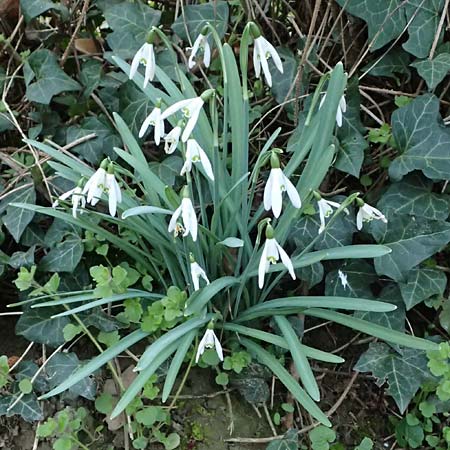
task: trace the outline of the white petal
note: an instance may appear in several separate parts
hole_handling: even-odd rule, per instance
[[[214,333],[214,343],[216,352],[221,362],[222,360],[223,362],[223,352],[221,344],[219,340]]]
[[[200,342],[198,347],[196,355],[196,359],[195,361],[197,364],[199,360],[201,355],[204,353],[205,349],[205,335]]]
[[[196,39],[193,45],[190,56],[189,57],[188,63],[189,69],[192,69],[195,65],[195,60],[194,60],[201,44],[203,35],[201,34],[199,34]]]
[[[169,232],[173,232],[175,230],[177,222],[182,210],[182,206],[180,205],[174,212],[169,223],[168,230]]]
[[[192,104],[195,99],[196,98],[190,98],[192,99],[187,99],[179,101],[170,106],[162,113],[161,118],[161,119],[165,119],[180,110],[185,108],[189,108]]]
[[[152,110],[152,112],[144,121],[140,129],[139,134],[139,138],[142,138],[153,121],[153,115],[152,117],[153,112]]]
[[[338,106],[336,114],[336,122],[338,127],[342,127],[342,112],[339,106]]]
[[[261,256],[258,271],[258,285],[260,289],[262,289],[264,285],[264,281],[265,275],[267,268],[267,239],[263,250]]]
[[[186,159],[186,160],[183,165],[181,170],[180,173],[181,176],[185,175],[186,172],[191,172],[192,166],[192,162],[190,159]]]
[[[200,102],[196,102],[194,106],[190,111],[191,116],[190,117],[183,132],[182,137],[182,141],[185,142],[189,139],[194,129],[198,119],[202,107],[204,103],[202,99],[198,98],[202,101]]]
[[[363,211],[361,206],[358,212],[356,217],[357,229],[360,230],[361,230],[363,226]]]
[[[277,248],[283,264],[288,270],[293,280],[297,279],[296,278],[292,262],[290,258],[282,247],[277,243]]]
[[[339,104],[340,110],[341,108],[342,113],[345,113],[347,109],[347,105],[346,103],[345,96],[343,95],[340,100]]]
[[[106,185],[108,189],[108,200],[109,212],[112,217],[115,217],[117,209],[117,191],[114,185],[115,181],[116,181],[113,174],[107,174],[106,179]]]
[[[277,219],[280,216],[282,208],[282,191],[283,175],[280,169],[272,169],[274,172],[274,178],[271,193],[272,212]]]
[[[271,170],[264,190],[264,198],[263,196],[264,206],[265,210],[268,211],[271,209],[272,205],[272,190],[273,186],[274,174],[273,170]]]
[[[297,209],[301,207],[301,200],[298,192],[296,188],[290,180],[283,174],[283,180],[285,188],[293,206]]]
[[[142,56],[142,54],[143,46],[138,50],[133,58],[130,69],[129,78],[130,79],[132,79],[135,75],[139,66]]]
[[[266,40],[265,41],[265,47],[266,53],[268,52],[272,58],[275,65],[280,72],[283,73],[283,66],[280,57],[278,53],[271,43]]]
[[[254,41],[253,59],[253,63],[255,72],[256,79],[260,77],[261,68],[260,55],[260,48],[258,38]]]
[[[153,46],[152,44],[148,44],[148,46],[146,49],[146,64],[144,82],[143,87],[145,88],[147,86],[148,82],[153,80],[155,72],[155,57],[154,53]]]
[[[199,146],[198,145],[198,150],[200,158],[200,160],[207,176],[213,181],[214,181],[214,176],[211,164],[206,154],[203,149]]]
[[[203,62],[205,66],[206,67],[208,68],[210,64],[211,58],[211,48],[205,36],[204,49],[204,55]]]
[[[261,66],[267,83],[270,88],[272,85],[272,79],[268,63],[265,53],[266,53],[266,49],[264,47],[264,54],[262,54],[260,59],[261,61]]]

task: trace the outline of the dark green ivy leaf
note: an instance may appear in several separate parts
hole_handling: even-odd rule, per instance
[[[425,352],[407,348],[403,348],[398,353],[385,343],[375,342],[370,344],[369,348],[359,359],[353,370],[361,372],[372,372],[373,376],[377,378],[377,385],[380,386],[386,382],[390,383],[387,391],[394,399],[401,413],[403,413],[416,393],[420,386],[429,376],[429,372],[427,366],[427,359]]]
[[[60,312],[60,310],[55,308],[37,308],[35,309],[28,309],[21,315],[16,325],[16,334],[20,335],[32,342],[44,344],[55,347],[65,342],[63,331],[64,327],[71,322],[69,318],[65,316],[64,317],[52,318],[51,316]]]
[[[445,77],[450,71],[450,53],[442,53],[431,59],[425,59],[416,61],[410,65],[415,67],[420,75],[425,81],[427,85],[429,90],[433,90]]]
[[[173,23],[171,27],[174,32],[183,40],[188,42],[190,37],[193,42],[207,22],[214,26],[221,39],[224,36],[228,25],[228,21],[229,11],[228,2],[220,0],[217,0],[212,2],[195,5],[188,5],[184,6],[184,14],[179,16]],[[189,34],[189,36],[186,34],[186,27]]]
[[[24,69],[26,86],[26,95],[29,100],[36,103],[49,104],[53,96],[68,91],[78,91],[81,87],[78,83],[70,77],[60,68],[55,54],[47,49],[41,49],[33,52],[26,61]]]
[[[398,180],[408,173],[414,170],[421,170],[426,177],[433,179],[450,179],[450,154],[448,150],[450,143],[450,130],[442,124],[439,112],[439,99],[433,95],[427,94],[416,98],[408,105],[394,112],[392,119],[393,136],[402,154],[395,159],[390,166],[389,173],[393,179]]]
[[[423,218],[413,216],[393,214],[389,216],[388,224],[385,224],[380,221],[374,222],[371,227],[372,233],[377,243],[382,244],[391,248],[392,252],[374,260],[375,268],[379,275],[385,275],[390,277],[396,281],[406,281],[409,271],[423,261],[442,249],[450,240],[450,224],[443,221],[435,221]]]

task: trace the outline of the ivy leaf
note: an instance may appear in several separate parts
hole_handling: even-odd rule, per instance
[[[398,307],[395,311],[381,313],[377,312],[355,312],[354,316],[358,318],[366,320],[388,328],[399,331],[404,331],[405,327],[405,323],[406,315],[403,300],[398,286],[392,283],[387,285],[381,292],[376,300],[394,304]]]
[[[378,244],[382,244],[392,249],[392,253],[374,259],[375,269],[379,275],[386,275],[399,282],[406,281],[409,271],[423,261],[442,249],[450,240],[450,224],[443,221],[437,221],[411,216],[394,214],[390,216],[387,224],[381,223],[373,223],[371,229],[374,237]]]
[[[73,272],[80,261],[83,253],[84,248],[81,240],[79,236],[71,233],[63,242],[59,243],[45,256],[41,260],[40,269],[50,272]]]
[[[425,352],[407,348],[402,348],[399,353],[395,351],[385,343],[377,342],[370,344],[369,348],[359,359],[354,368],[354,370],[361,372],[372,372],[373,376],[377,378],[376,385],[381,386],[387,381],[389,385],[387,391],[388,394],[393,397],[401,413],[403,413],[421,385],[426,379],[430,377],[427,367],[427,358]]]
[[[135,136],[136,138],[138,135],[139,129],[142,123],[152,110],[154,106],[147,96],[143,95],[141,90],[137,88],[133,82],[128,82],[123,84],[119,90],[119,101],[121,116]]]
[[[271,442],[266,448],[266,450],[296,450],[299,448],[298,435],[298,430],[294,429],[289,429],[285,434],[282,439],[278,439]]]
[[[146,41],[147,35],[151,28],[158,25],[162,13],[140,2],[132,3],[125,1],[115,2],[105,1],[101,6],[104,12],[105,18],[113,32],[107,35],[107,42],[116,55],[124,59],[131,58],[142,45]]]
[[[72,142],[84,136],[95,133],[96,137],[75,146],[72,150],[94,165],[96,165],[107,156],[112,159],[116,159],[116,155],[112,148],[122,145],[120,139],[104,121],[96,117],[90,117],[85,119],[78,125],[72,126],[67,129],[66,139],[66,143]]]
[[[338,276],[338,270],[331,271],[327,274],[325,282],[325,295],[330,296],[337,296],[361,298],[373,298],[373,294],[369,284],[376,282],[378,278],[371,264],[362,260],[351,260],[347,263],[343,263],[339,269],[347,276],[347,281],[348,285],[344,288]]]
[[[443,295],[447,282],[447,277],[442,271],[430,268],[417,268],[410,271],[406,283],[399,283],[399,287],[407,309],[409,310],[418,304],[434,295]]]
[[[380,0],[376,1],[370,0],[337,0],[337,3],[349,13],[363,19],[367,24],[369,41],[371,41],[376,37],[371,49],[373,51],[382,47],[400,35],[403,31],[407,24],[404,9],[400,5],[402,0]]]
[[[429,90],[433,90],[445,77],[450,71],[450,53],[441,53],[431,60],[430,59],[426,59],[414,62],[410,65],[416,68],[419,74],[425,81],[427,85]]]
[[[360,97],[357,83],[352,81],[349,85],[346,98],[347,100],[347,109],[343,117],[342,127],[338,127],[337,136],[339,143],[339,149],[337,158],[334,166],[339,170],[359,178],[360,171],[364,158],[364,152],[368,145],[364,137],[365,129],[360,120]]]
[[[54,314],[57,314],[61,310],[53,308],[38,308],[26,310],[20,317],[16,325],[16,334],[21,335],[30,341],[56,347],[65,342],[63,331],[64,328],[71,320],[66,316],[54,318],[50,317]]]
[[[14,252],[11,256],[8,261],[8,265],[16,269],[18,269],[23,266],[29,268],[34,265],[34,258],[35,246],[33,245],[25,252]]]
[[[56,3],[50,0],[20,0],[20,4],[22,15],[23,13],[24,18],[27,23],[34,18],[38,16],[51,9],[54,9],[60,11],[64,18],[68,16],[68,10],[64,5],[60,3]]]
[[[197,5],[188,5],[184,7],[184,14],[179,16],[171,26],[172,30],[184,41],[189,41],[189,35],[192,41],[195,39],[207,22],[214,26],[220,38],[224,38],[228,23],[229,11],[228,2],[220,0],[216,1]]]
[[[405,214],[422,217],[433,220],[445,220],[449,214],[449,203],[446,196],[438,194],[432,192],[433,186],[433,182],[425,178],[418,173],[414,173],[407,176],[399,182],[391,184],[381,198],[377,205],[385,214],[390,215],[390,210],[394,211],[398,214]]]
[[[31,423],[37,421],[43,420],[44,417],[43,412],[37,398],[36,394],[32,393],[24,395],[13,408],[8,411],[8,407],[16,401],[20,393],[20,391],[14,394],[8,394],[0,396],[0,415],[5,415],[8,417],[15,415],[19,415],[26,421]]]
[[[324,274],[324,269],[323,265],[319,262],[306,266],[296,270],[298,277],[303,281],[307,283],[308,289],[316,285],[322,281]]]
[[[33,185],[29,186],[25,186],[21,189],[13,193],[5,198],[0,205],[0,214],[5,208],[6,214],[3,218],[3,223],[15,240],[18,243],[25,229],[34,217],[35,212],[12,206],[8,206],[10,203],[17,202],[34,204],[36,199],[35,190]]]
[[[427,0],[425,6],[422,0],[409,0],[404,6],[407,23],[412,20],[408,27],[409,40],[401,46],[408,52],[419,58],[424,58],[429,54],[436,32],[445,0]]]
[[[314,246],[316,250],[331,248],[348,245],[352,243],[353,234],[356,232],[355,222],[353,216],[353,208],[349,206],[349,216],[342,212],[318,238]],[[298,221],[293,224],[288,238],[291,243],[296,245],[301,248],[309,244],[311,240],[317,238],[320,223],[318,210],[316,204],[313,205],[316,210],[316,215],[304,215]],[[333,201],[342,201],[343,197],[332,198]]]
[[[26,97],[33,102],[45,104],[49,104],[53,96],[66,91],[77,91],[81,89],[80,84],[70,77],[59,67],[56,55],[48,49],[42,49],[34,51],[25,62],[25,67]]]
[[[448,150],[450,146],[450,130],[441,124],[441,120],[439,112],[439,101],[437,97],[428,93],[418,97],[406,106],[395,111],[392,116],[392,129],[395,140],[402,154],[393,161],[389,168],[389,174],[394,180],[398,180],[408,173],[414,170],[421,170],[425,176],[431,179],[450,179],[450,154]]]
[[[363,67],[364,72],[368,70],[368,74],[375,76],[382,76],[398,79],[395,74],[404,74],[410,77],[410,70],[409,68],[410,58],[409,54],[400,48],[394,48],[385,55],[383,56],[381,60],[378,60],[379,56],[377,56],[375,66],[373,61]]]
[[[70,377],[81,365],[80,361],[75,353],[58,353],[52,358],[51,358],[46,367],[50,389],[54,388]],[[80,396],[90,400],[95,400],[96,385],[93,379],[87,377],[69,388],[69,392],[76,397]]]
[[[279,104],[292,99],[296,96],[296,90],[291,88],[297,75],[298,61],[292,51],[286,48],[278,48],[277,51],[278,51],[283,64],[283,73],[280,73],[275,67],[272,61],[269,62],[273,81],[271,90],[276,100]],[[293,111],[293,103],[288,103],[286,107],[290,106]],[[290,90],[291,94],[287,97]]]
[[[362,19],[367,23],[369,39],[374,41],[371,47],[372,51],[377,50],[401,35],[407,26],[409,38],[403,45],[404,49],[417,57],[422,58],[428,55],[436,32],[437,26],[445,0],[429,0],[424,8],[422,0],[411,0],[407,2],[400,0],[379,0],[375,2],[371,0],[337,0],[338,4],[348,12]]]

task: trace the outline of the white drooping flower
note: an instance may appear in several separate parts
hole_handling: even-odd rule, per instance
[[[195,63],[195,58],[199,50],[203,50],[203,62],[205,67],[209,67],[211,59],[211,49],[206,34],[200,33],[197,37],[194,43],[189,57],[188,62],[189,69],[191,69],[195,66],[196,62]]]
[[[81,186],[76,186],[76,187],[66,192],[61,195],[53,202],[52,207],[55,208],[58,206],[60,201],[63,201],[71,197],[72,209],[72,214],[74,218],[77,218],[77,213],[79,209],[81,215],[83,211],[82,208],[84,208],[86,203],[85,196],[83,195]],[[81,208],[80,207],[81,203]]]
[[[204,281],[205,281],[207,285],[210,284],[209,280],[205,272],[197,262],[191,258],[190,268],[191,272],[191,275],[194,287],[194,291],[200,290],[200,286],[199,281],[201,277]]]
[[[261,36],[254,38],[253,62],[255,70],[255,74],[258,79],[261,73],[261,67],[267,83],[271,88],[272,84],[272,78],[269,67],[268,63],[268,59],[271,57],[277,69],[283,74],[283,66],[280,58],[276,50],[265,38]]]
[[[185,162],[181,170],[180,175],[184,175],[186,172],[190,172],[192,169],[192,165],[199,162],[201,163],[206,174],[210,179],[214,181],[214,176],[211,164],[205,152],[200,146],[196,140],[191,138],[187,140],[186,149]]]
[[[84,187],[82,193],[87,195],[86,201],[93,206],[97,204],[106,188],[106,174],[107,176],[106,168],[109,162],[105,159],[95,173],[89,178]]]
[[[291,201],[292,205],[296,208],[301,208],[301,200],[297,190],[293,184],[284,174],[280,167],[278,158],[274,153],[271,159],[272,167],[264,191],[264,196],[263,198],[265,210],[270,210],[271,208],[273,213],[276,218],[280,216],[282,208],[282,194],[286,191]]]
[[[148,82],[153,80],[155,73],[156,64],[155,59],[154,47],[152,43],[145,42],[141,47],[136,53],[132,61],[130,70],[129,75],[129,79],[132,79],[135,75],[141,63],[145,65],[145,69],[144,82],[143,87],[145,88],[147,86]]]
[[[198,226],[197,217],[194,208],[190,199],[187,195],[187,190],[185,187],[181,204],[174,212],[171,219],[169,223],[168,230],[170,232],[176,232],[180,229],[180,225],[178,224],[178,220],[181,215],[181,219],[182,217],[184,231],[183,236],[185,237],[189,234],[191,234],[193,241],[197,241]]]
[[[170,132],[164,136],[165,145],[164,146],[164,151],[168,154],[172,154],[176,149],[178,145],[180,138],[182,130],[180,126],[176,125]]]
[[[319,210],[319,216],[321,225],[320,225],[318,233],[320,234],[324,231],[325,227],[325,219],[331,216],[333,212],[333,207],[337,209],[337,208],[341,207],[339,203],[328,200],[326,200],[322,198],[320,198],[317,202]],[[349,212],[346,208],[344,213],[349,214]]]
[[[219,340],[216,336],[213,329],[208,328],[199,344],[196,356],[196,364],[207,348],[208,349],[214,348],[220,360],[223,361],[223,352],[221,344]]]
[[[266,239],[262,254],[261,255],[258,272],[258,285],[261,290],[263,288],[264,284],[265,275],[269,269],[270,264],[275,264],[281,258],[283,264],[289,272],[294,281],[296,278],[292,262],[290,258],[285,251],[279,244],[273,236],[273,229],[269,224],[266,229]]]
[[[343,94],[339,102],[336,113],[336,122],[338,127],[342,127],[343,120],[343,116],[346,112],[347,108],[345,97]],[[326,94],[323,96],[319,105],[319,109],[321,108],[326,98]]]
[[[109,213],[113,218],[116,214],[117,208],[117,204],[121,202],[122,198],[120,188],[115,178],[113,164],[109,163],[106,158],[101,164],[100,168],[89,178],[83,189],[82,194],[87,194],[86,202],[94,206],[98,203],[103,193],[106,192],[108,196]],[[104,170],[107,168],[108,171]]]
[[[161,119],[166,119],[177,112],[181,110],[185,118],[187,118],[187,122],[182,134],[181,140],[185,142],[189,139],[194,129],[203,106],[205,102],[214,92],[211,88],[202,94],[201,96],[179,101],[167,108],[163,113]]]
[[[377,209],[371,206],[364,202],[360,207],[357,216],[357,230],[361,230],[363,226],[363,222],[369,222],[373,220],[373,219],[378,220],[382,220],[382,222],[387,223],[387,220],[383,213]]]
[[[122,202],[122,196],[120,188],[112,170],[110,174],[109,170],[106,176],[106,191],[108,195],[108,200],[109,212],[112,217],[115,217],[117,209],[117,204]],[[112,167],[112,165],[109,166]]]
[[[347,274],[343,272],[339,269],[338,272],[338,276],[341,283],[344,289],[345,290],[347,286],[349,286],[347,279]]]
[[[164,121],[162,118],[161,108],[160,105],[160,101],[157,102],[154,108],[144,121],[140,129],[139,133],[139,137],[142,138],[151,124],[154,128],[154,138],[156,145],[160,144],[161,137],[164,137],[165,131]]]

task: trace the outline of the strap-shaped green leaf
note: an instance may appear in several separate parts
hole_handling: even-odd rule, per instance
[[[93,359],[76,371],[64,382],[46,394],[40,397],[40,399],[45,399],[61,393],[68,389],[91,374],[114,358],[125,350],[129,348],[136,343],[148,336],[148,334],[140,330],[136,330],[125,337]]]
[[[270,333],[256,329],[233,323],[223,323],[223,329],[225,330],[234,332],[255,338],[280,347],[285,349],[289,349],[287,342],[283,337]],[[343,363],[345,360],[339,356],[310,347],[300,343],[298,344],[302,349],[302,350],[307,357],[320,361],[332,363]]]
[[[277,376],[280,381],[308,412],[313,417],[326,426],[331,427],[331,423],[327,417],[307,394],[299,385],[296,381],[288,372],[277,360],[274,356],[252,341],[246,338],[241,338],[241,342],[249,351],[255,355],[261,363],[265,365]]]
[[[420,350],[437,350],[439,345],[431,341],[402,333],[376,324],[371,322],[333,311],[328,311],[317,308],[303,310],[305,315],[321,318],[326,320],[330,320],[334,322],[376,337],[389,342],[399,345]]]
[[[318,401],[320,400],[320,391],[311,368],[305,354],[299,344],[299,339],[286,317],[275,315],[275,320],[283,335],[287,343],[293,360],[300,378],[307,393],[311,396],[313,400]]]

